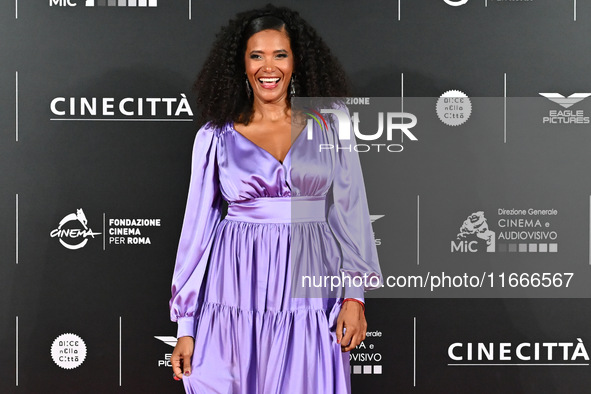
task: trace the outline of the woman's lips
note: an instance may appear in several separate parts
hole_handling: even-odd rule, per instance
[[[263,78],[258,78],[258,80],[262,88],[267,89],[273,89],[278,86],[278,82],[279,82],[281,78],[277,77],[272,78],[274,77],[268,78],[270,77],[267,77]]]

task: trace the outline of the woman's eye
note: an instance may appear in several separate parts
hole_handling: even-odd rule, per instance
[[[260,58],[260,55],[256,54],[251,54],[250,57],[250,59],[256,59]]]
[[[287,58],[288,56],[288,55],[284,53],[282,54],[278,54],[277,57],[280,58]]]

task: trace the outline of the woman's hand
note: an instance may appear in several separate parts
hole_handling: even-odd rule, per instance
[[[337,342],[341,344],[341,348],[342,352],[347,352],[359,345],[366,337],[367,325],[362,305],[357,302],[347,301],[342,304],[341,310],[338,316],[336,330]],[[343,328],[346,328],[345,334],[343,337]]]
[[[189,376],[191,372],[191,359],[193,354],[194,346],[194,339],[190,336],[185,336],[180,338],[179,338],[171,356],[171,362],[173,370],[174,376],[179,380],[183,378],[183,372],[185,376]]]

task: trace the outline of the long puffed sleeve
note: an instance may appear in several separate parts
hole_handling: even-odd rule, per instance
[[[194,143],[192,157],[192,169],[184,219],[179,242],[171,288],[172,296],[169,303],[171,320],[178,323],[177,337],[188,336],[194,336],[195,319],[197,315],[197,311],[201,304],[201,288],[213,241],[215,230],[220,221],[222,202],[222,197],[220,193],[216,155],[217,136],[213,127],[205,125],[197,133]]]
[[[327,220],[333,232],[341,247],[343,260],[339,273],[343,276],[352,278],[359,277],[352,283],[360,283],[362,286],[344,286],[344,297],[364,301],[364,291],[382,287],[383,279],[377,253],[369,212],[363,176],[358,152],[353,148],[356,143],[352,126],[351,130],[351,139],[338,140],[338,122],[335,122],[333,138],[335,148],[334,177],[332,187],[332,201],[329,200],[328,215]],[[339,110],[349,115],[347,107],[341,106]]]

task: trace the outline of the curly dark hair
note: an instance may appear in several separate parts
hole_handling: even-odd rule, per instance
[[[315,30],[297,12],[285,7],[278,7],[268,4],[262,8],[239,13],[218,33],[207,58],[193,86],[197,96],[197,104],[200,111],[199,124],[209,122],[219,128],[231,121],[248,124],[253,116],[252,100],[246,94],[244,55],[248,39],[257,32],[268,29],[280,30],[284,28],[289,38],[292,51],[294,55],[294,83],[298,97],[349,97],[350,85],[347,77],[339,62]],[[260,17],[271,16],[263,22]]]

